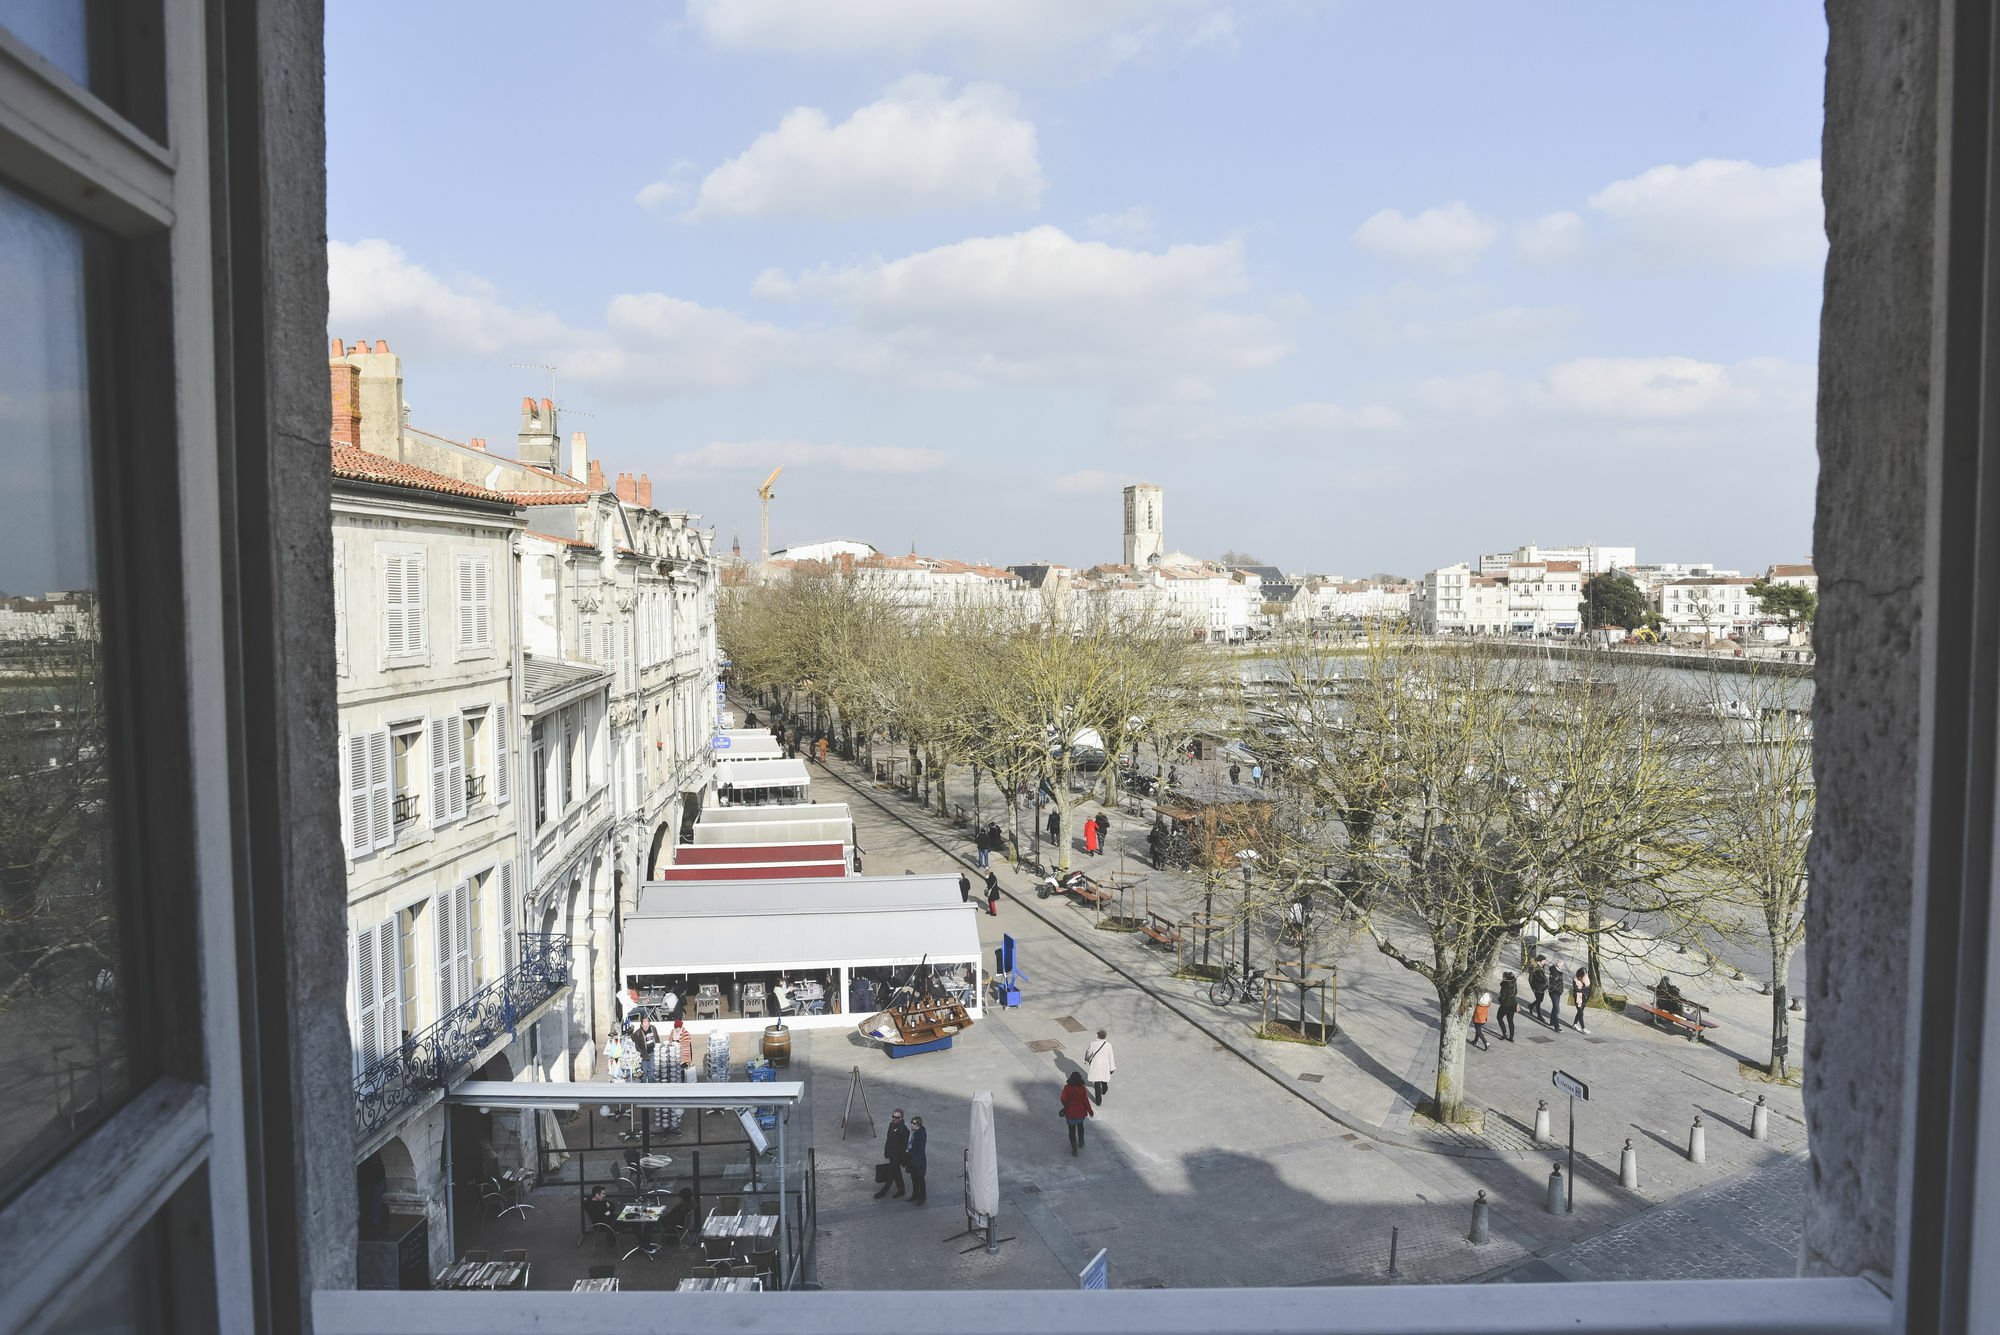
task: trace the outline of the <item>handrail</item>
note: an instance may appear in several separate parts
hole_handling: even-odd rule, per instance
[[[374,1062],[354,1078],[357,1135],[364,1143],[389,1126],[397,1116],[443,1088],[502,1033],[512,1034],[519,1021],[571,982],[570,937],[566,934],[522,934],[517,937],[521,958],[505,975],[488,984],[426,1028],[405,1038],[400,1048]]]

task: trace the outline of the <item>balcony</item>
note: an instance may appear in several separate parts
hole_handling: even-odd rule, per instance
[[[463,1074],[490,1045],[507,1035],[571,983],[570,937],[566,934],[524,934],[519,937],[520,960],[506,975],[486,986],[430,1026],[406,1038],[400,1050],[383,1057],[361,1072],[354,1080],[357,1144],[364,1147],[410,1110],[443,1094],[453,1077]]]
[[[480,805],[486,801],[486,777],[482,775],[467,775],[464,780],[465,788],[465,800],[468,808]]]

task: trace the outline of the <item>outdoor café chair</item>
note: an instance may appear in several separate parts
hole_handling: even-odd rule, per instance
[[[758,1266],[748,1263],[740,1263],[731,1267],[731,1276],[739,1278],[755,1278],[760,1276],[760,1270]]]
[[[720,1273],[718,1268],[712,1265],[701,1265],[691,1268],[691,1276],[695,1278],[720,1278]]]
[[[719,1019],[721,1012],[721,999],[719,993],[719,984],[701,984],[695,998],[696,1020],[711,1019]]]
[[[764,985],[760,983],[749,983],[744,986],[742,998],[743,1016],[748,1017],[763,1017],[766,1012],[766,994]]]
[[[485,1250],[466,1251],[462,1256],[463,1261],[475,1263],[486,1263],[489,1259],[489,1253]]]

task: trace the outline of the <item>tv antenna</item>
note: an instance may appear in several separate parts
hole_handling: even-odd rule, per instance
[[[532,369],[544,372],[548,378],[548,397],[562,415],[593,418],[596,414],[586,411],[569,407],[557,398],[557,383],[559,367],[551,364],[523,363],[509,364],[516,369]]]

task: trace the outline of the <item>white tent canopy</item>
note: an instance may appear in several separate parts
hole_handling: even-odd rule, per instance
[[[743,808],[703,807],[698,814],[697,834],[704,825],[730,822],[754,822],[836,820],[851,822],[851,811],[847,803],[803,803],[775,807]]]
[[[719,755],[715,778],[718,786],[737,789],[804,788],[809,784],[809,777],[804,760],[775,758],[744,759],[722,763]]]
[[[692,846],[701,847],[720,845],[835,843],[852,845],[852,827],[850,821],[840,819],[815,821],[740,821],[711,824],[696,824]],[[774,808],[741,808],[747,813]]]
[[[726,730],[717,734],[716,740],[727,745],[712,745],[717,760],[735,758],[775,758],[783,756],[782,747],[777,738],[762,730]]]
[[[642,887],[637,910],[623,919],[620,976],[797,971],[859,966],[901,966],[922,963],[977,963],[983,958],[975,919],[962,900],[955,875],[832,878],[826,879],[650,883]]]

